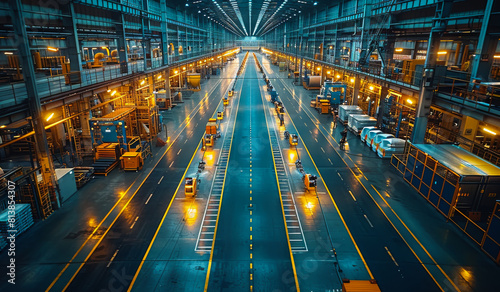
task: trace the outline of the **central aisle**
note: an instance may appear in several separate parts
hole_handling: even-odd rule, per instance
[[[258,291],[294,291],[296,286],[290,251],[287,238],[276,178],[263,104],[261,99],[255,60],[250,53],[246,69],[242,79],[243,84],[227,172],[226,182],[222,200],[213,252],[212,263],[208,280],[208,291]]]

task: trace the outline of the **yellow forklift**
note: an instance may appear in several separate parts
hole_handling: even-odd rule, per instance
[[[185,196],[188,197],[192,197],[196,196],[197,190],[197,178],[187,177],[185,179]]]
[[[223,101],[223,105],[226,106],[228,106],[229,102],[228,98],[226,97],[224,97]]]
[[[317,176],[309,174],[305,174],[304,177],[304,183],[306,191],[313,191],[316,189],[317,181]]]
[[[217,115],[217,120],[222,120],[224,116],[223,112],[218,112]]]
[[[298,135],[296,134],[289,134],[289,142],[290,146],[297,146],[298,144]]]

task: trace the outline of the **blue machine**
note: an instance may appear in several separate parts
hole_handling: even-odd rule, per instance
[[[105,121],[94,119],[89,121],[91,132],[90,130],[91,136],[92,144],[113,143],[119,143],[122,149],[123,148],[126,152],[128,148],[127,142],[125,125],[125,121],[121,120],[111,121]]]
[[[270,93],[271,97],[271,102],[273,103],[278,100],[278,94],[275,89],[272,89]]]
[[[340,82],[332,82],[328,81],[323,83],[323,85],[320,91],[320,95],[323,95],[325,99],[329,99],[330,101],[331,106],[337,107],[339,105],[343,103],[346,99],[347,86],[344,84]]]

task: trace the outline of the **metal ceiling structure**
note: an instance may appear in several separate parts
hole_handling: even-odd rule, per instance
[[[310,0],[187,0],[186,5],[188,9],[192,10],[225,27],[229,30],[240,36],[262,36],[280,24],[297,16],[304,11],[314,8],[318,3],[318,1]]]

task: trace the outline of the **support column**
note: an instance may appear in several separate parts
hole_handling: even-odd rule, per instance
[[[297,53],[300,49],[300,54],[299,73],[299,85],[302,86],[303,82],[302,74],[303,60],[303,53],[302,49],[303,43],[303,14],[301,14],[299,18],[299,43],[297,49]]]
[[[44,183],[52,186],[57,192],[56,196],[51,197],[52,206],[58,209],[61,205],[61,197],[55,176],[54,166],[49,148],[47,142],[47,138],[43,121],[41,104],[37,88],[34,66],[31,55],[28,36],[26,30],[26,26],[22,8],[22,0],[13,0],[9,2],[11,8],[12,22],[15,34],[15,40],[22,67],[22,72],[24,79],[28,97],[28,103],[34,134],[37,159],[38,164],[41,168],[41,172]]]
[[[166,9],[162,8],[162,13],[161,36],[162,64],[164,66],[169,65],[169,57],[168,59],[169,54],[168,45],[169,45],[168,38],[168,25],[166,21]],[[161,7],[166,7],[166,1],[162,0],[160,6],[161,4]]]
[[[76,17],[74,10],[74,6],[73,2],[69,2],[68,5],[69,15],[72,17],[63,17],[63,23],[66,29],[71,34],[66,37],[66,45],[68,50],[70,63],[70,77],[73,84],[80,83],[80,72],[82,72],[81,56],[80,47],[78,39],[78,34],[75,21]]]
[[[498,23],[494,21],[490,21],[493,3],[494,3],[494,0],[488,0],[485,8],[484,15],[482,22],[481,29],[475,54],[472,58],[471,82],[470,85],[473,85],[472,80],[477,79],[485,81],[489,80],[489,75],[490,71],[493,61],[493,57],[495,53],[498,40],[498,36],[493,36],[491,35],[493,23]]]
[[[447,23],[445,19],[449,17],[453,0],[445,0],[437,3],[436,14],[433,22],[433,26],[430,33],[423,75],[422,86],[417,107],[414,128],[412,135],[412,142],[415,144],[421,144],[425,142],[425,134],[427,130],[427,123],[435,87],[436,82],[435,81],[434,74],[440,42],[440,38],[446,29]]]
[[[358,97],[360,89],[360,78],[355,76],[356,77],[352,77],[356,80],[354,80],[353,91],[352,101],[352,105],[358,105]]]
[[[117,48],[120,64],[120,72],[123,74],[128,74],[128,60],[127,45],[125,33],[125,24],[124,15],[120,13],[118,13],[118,22],[116,26],[117,36],[118,34],[117,43]]]

